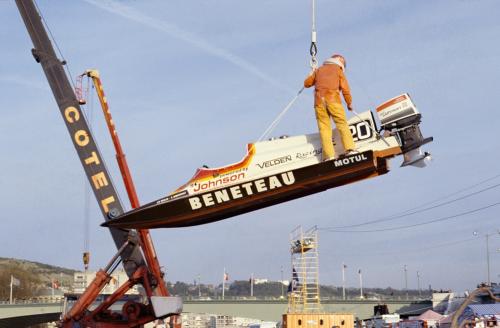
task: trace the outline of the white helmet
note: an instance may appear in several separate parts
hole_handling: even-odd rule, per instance
[[[334,54],[330,57],[332,58],[339,62],[343,70],[347,69],[346,68],[346,61],[344,57],[342,55],[338,54]]]

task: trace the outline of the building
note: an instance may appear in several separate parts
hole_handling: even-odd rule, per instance
[[[204,313],[182,313],[182,327],[185,328],[210,328],[211,320],[212,315]]]
[[[265,322],[258,319],[239,317],[235,317],[227,315],[200,313],[182,313],[182,327],[185,328],[269,328],[276,327],[277,323],[275,322]]]
[[[444,316],[432,310],[427,310],[427,311],[418,316],[408,318],[411,320],[416,320],[420,321],[425,322],[427,327],[430,328],[437,328],[439,325],[440,320],[442,320]]]
[[[468,327],[475,326],[476,328],[495,327],[500,327],[500,303],[493,303],[491,304],[474,304],[470,305],[465,309],[463,314],[459,317],[459,323],[461,323],[466,320],[472,323]],[[467,323],[464,325],[467,326]]]
[[[96,271],[88,271],[84,272],[74,272],[73,291],[75,294],[79,294],[83,293],[96,276]],[[128,277],[125,271],[123,270],[115,270],[111,276],[113,277],[110,282],[101,292],[101,294],[111,294],[115,292],[122,284],[128,281]],[[128,290],[126,294],[139,294],[138,287],[137,285]]]

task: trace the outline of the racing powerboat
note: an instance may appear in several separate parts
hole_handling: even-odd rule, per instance
[[[126,213],[104,223],[107,227],[140,229],[185,227],[210,223],[340,186],[387,173],[389,169],[389,159],[403,154],[403,166],[425,167],[430,154],[421,150],[422,145],[432,141],[432,137],[424,138],[420,130],[421,115],[409,95],[406,93],[388,100],[375,109],[382,127],[378,131],[373,113],[369,111],[354,115],[348,122],[358,152],[323,162],[321,158],[322,148],[318,133],[290,137],[286,136],[253,143],[247,145],[247,153],[241,161],[227,166],[215,168],[200,167],[188,182],[167,196]],[[333,132],[333,140],[336,154],[344,153],[338,132],[335,128]]]

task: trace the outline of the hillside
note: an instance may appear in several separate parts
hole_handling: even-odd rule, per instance
[[[406,298],[406,295],[411,298],[430,298],[433,293],[429,290],[421,290],[421,291],[410,289],[409,291],[396,289],[390,287],[382,288],[369,288],[365,287],[363,290],[363,297],[373,299],[391,299]],[[286,298],[287,287],[278,282],[270,282],[254,285],[253,292],[254,296],[260,298],[279,298],[283,294]],[[227,284],[225,295],[231,297],[248,297],[250,294],[250,284],[248,280],[239,281],[237,280]],[[196,286],[178,282],[170,288],[172,293],[181,296],[197,296],[198,290]],[[329,298],[338,299],[342,298],[342,288],[337,286],[320,285],[320,294],[322,298]],[[222,289],[222,285],[214,286],[208,290],[202,284],[201,291],[202,296],[212,297],[221,294]],[[358,287],[346,287],[346,297],[350,299],[357,299],[360,295],[360,291]]]
[[[59,267],[32,261],[0,257],[0,302],[8,300],[10,291],[10,279],[11,275],[20,281],[20,286],[14,287],[14,297],[18,299],[29,298],[45,294],[50,294],[52,281],[57,281],[60,286],[66,287],[65,290],[71,289],[75,270]],[[168,282],[168,288],[172,294],[187,298],[205,297],[215,298],[220,297],[222,290],[222,285],[191,284],[182,282]],[[364,288],[364,297],[378,299],[405,298],[407,293],[411,297],[431,297],[430,289],[420,291],[414,290],[399,290],[389,287],[385,288]],[[270,282],[254,285],[254,296],[260,298],[279,298],[283,293],[286,297],[287,287],[278,282]],[[225,294],[228,297],[248,297],[250,293],[250,284],[248,280],[227,282]],[[342,287],[321,285],[321,297],[342,298]],[[356,298],[361,294],[358,288],[349,287],[345,290],[347,298]]]
[[[20,281],[20,286],[14,287],[14,294],[16,298],[27,298],[39,295],[44,290],[51,287],[52,281],[56,281],[61,285],[66,286],[70,286],[73,280],[73,275],[75,270],[59,267],[37,262],[25,260],[0,257],[0,300],[8,300],[10,291],[10,283],[11,275]]]

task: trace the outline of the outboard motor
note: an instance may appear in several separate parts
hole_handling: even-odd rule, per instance
[[[425,160],[430,159],[430,154],[421,150],[420,146],[433,141],[433,137],[424,138],[420,130],[421,115],[412,101],[408,93],[406,93],[389,100],[377,107],[376,110],[381,124],[381,128],[393,135],[397,136],[404,156],[404,160],[401,166],[413,165],[419,167],[426,167]]]

